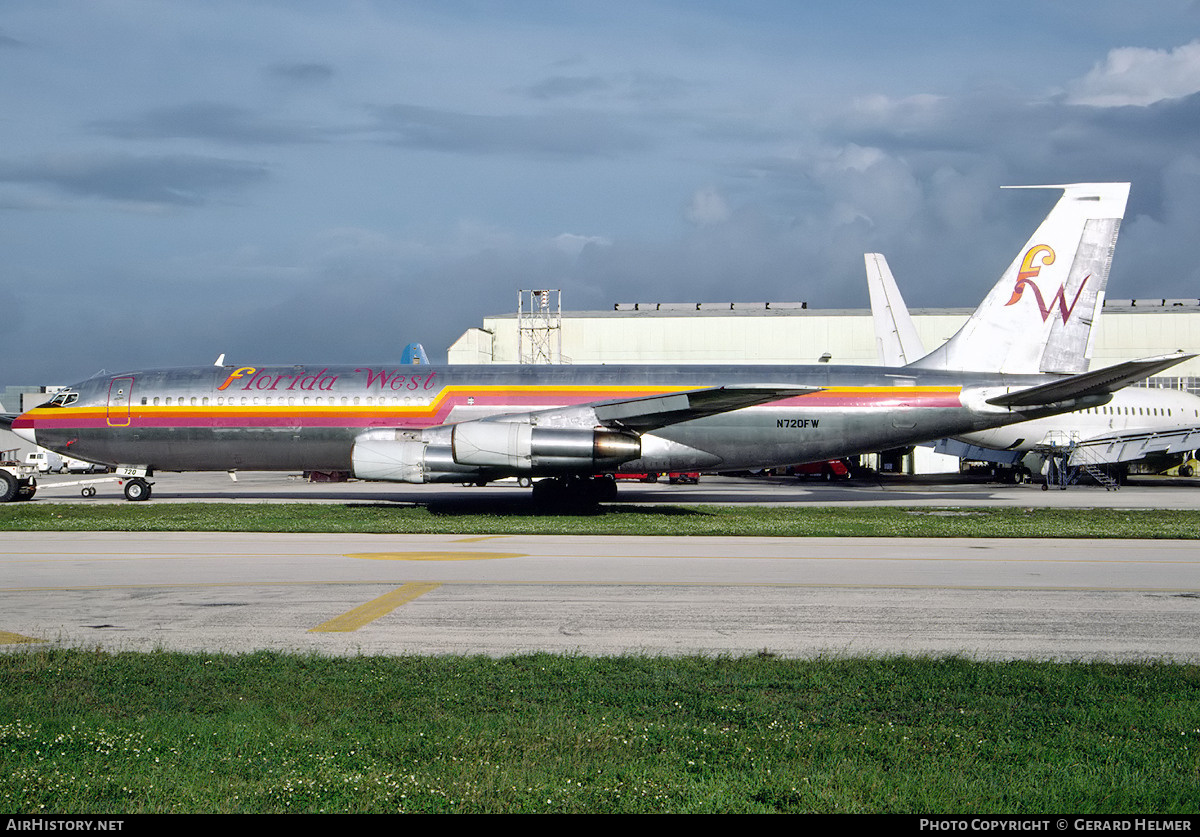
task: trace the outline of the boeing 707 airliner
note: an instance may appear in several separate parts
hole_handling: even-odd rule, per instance
[[[1128,183],[1060,185],[1062,196],[961,331],[928,356],[905,368],[810,366],[441,366],[368,363],[348,366],[280,365],[251,360],[243,365],[134,370],[87,379],[58,392],[51,401],[12,419],[12,429],[28,441],[76,458],[108,464],[127,476],[126,498],[147,499],[154,472],[214,470],[344,470],[361,479],[412,483],[489,481],[511,476],[536,479],[535,495],[609,496],[615,489],[612,473],[752,469],[816,461],[958,435],[1107,403],[1113,391],[1191,356],[1175,354],[1078,374],[1105,283],[1129,189]],[[9,499],[32,494],[1,485]]]

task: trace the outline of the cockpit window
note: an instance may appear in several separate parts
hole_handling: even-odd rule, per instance
[[[47,406],[56,407],[66,407],[76,402],[79,396],[78,393],[70,391],[63,391],[58,393],[48,402]]]

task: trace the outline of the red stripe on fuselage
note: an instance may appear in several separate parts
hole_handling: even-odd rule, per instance
[[[314,428],[429,427],[447,423],[453,410],[461,408],[492,413],[525,411],[641,397],[679,390],[653,388],[619,391],[614,388],[567,391],[544,388],[521,391],[455,387],[444,389],[427,405],[258,405],[160,406],[132,405],[130,427],[171,428],[310,427]],[[960,387],[884,387],[832,388],[763,405],[768,408],[847,409],[960,408]],[[35,409],[14,420],[13,429],[77,430],[109,428],[104,407],[56,407]]]

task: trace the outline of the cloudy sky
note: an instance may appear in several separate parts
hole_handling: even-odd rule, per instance
[[[1109,287],[1109,297],[1200,297],[1200,4],[1191,0],[811,3],[794,0],[520,0],[352,0],[336,3],[307,0],[0,0],[0,311],[5,325],[0,383],[66,383],[103,368],[209,363],[222,351],[235,363],[394,361],[407,341],[421,340],[434,360],[482,315],[514,311],[518,288],[560,287],[568,310],[610,308],[615,301],[807,301],[814,308],[867,307],[862,253],[885,252],[911,305],[976,305],[1057,196],[1051,192],[999,192],[1000,185],[1126,179],[1134,184]]]

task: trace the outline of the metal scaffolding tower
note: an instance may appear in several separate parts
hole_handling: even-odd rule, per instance
[[[520,290],[518,300],[518,363],[531,363],[554,364],[562,363],[562,324],[561,291],[557,289],[544,290]]]

